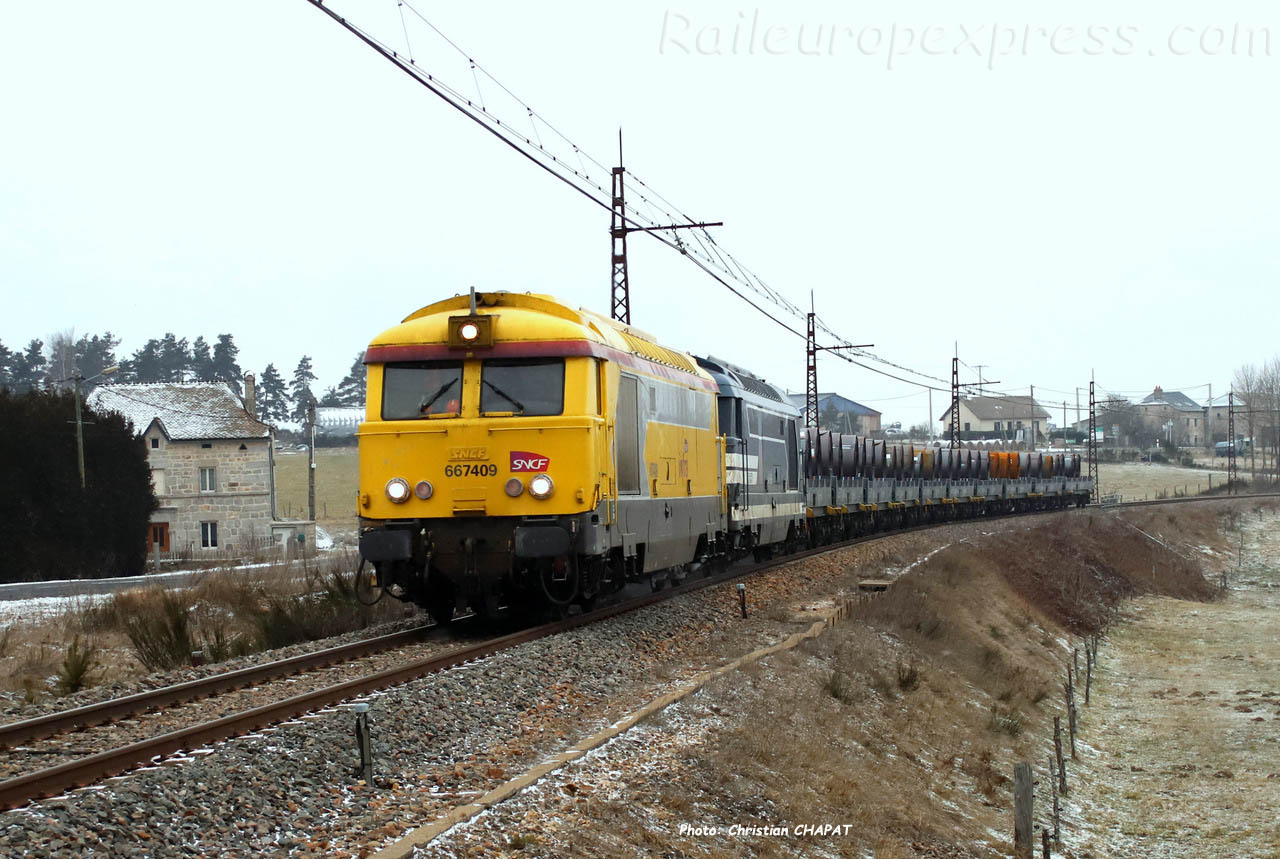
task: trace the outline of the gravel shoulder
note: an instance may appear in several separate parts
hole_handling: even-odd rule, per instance
[[[747,582],[751,619],[741,620],[733,586],[719,586],[553,638],[536,642],[370,697],[376,782],[369,786],[352,776],[357,764],[351,712],[340,707],[205,749],[195,750],[88,790],[78,791],[0,815],[0,855],[211,856],[289,853],[302,856],[359,856],[394,839],[404,831],[480,794],[536,761],[558,753],[668,689],[674,681],[783,638],[815,619],[801,604],[797,618],[777,606],[831,592],[851,569],[866,564],[878,567],[936,542],[945,531],[901,536],[783,567]]]

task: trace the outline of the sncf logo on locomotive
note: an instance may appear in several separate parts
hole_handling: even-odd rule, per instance
[[[550,458],[540,454],[526,451],[511,451],[510,456],[510,471],[515,472],[526,472],[545,471],[549,466]]]
[[[488,458],[486,447],[455,447],[450,449],[449,458],[452,461],[484,460]]]

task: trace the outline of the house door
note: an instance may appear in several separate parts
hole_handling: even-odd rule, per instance
[[[148,554],[154,554],[158,550],[164,553],[168,553],[170,549],[169,527],[168,523],[152,523],[149,532]]]

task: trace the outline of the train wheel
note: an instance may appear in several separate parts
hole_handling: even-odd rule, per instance
[[[427,597],[427,608],[430,615],[437,624],[443,627],[451,624],[456,606],[456,597],[451,587],[444,585],[434,587]]]

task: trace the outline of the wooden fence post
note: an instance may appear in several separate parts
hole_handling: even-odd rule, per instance
[[[1074,702],[1071,703],[1069,713],[1069,722],[1071,749],[1071,754],[1073,761],[1078,758],[1076,746],[1077,728],[1077,711]]]
[[[1054,716],[1054,733],[1055,753],[1057,761],[1058,783],[1058,793],[1066,795],[1068,789],[1067,786],[1066,773],[1061,734],[1060,716]]]
[[[1022,859],[1033,859],[1033,828],[1032,824],[1033,782],[1030,763],[1015,763],[1014,772],[1015,815],[1015,857]]]
[[[1090,702],[1091,681],[1094,658],[1092,651],[1086,647],[1087,674],[1086,672],[1086,686],[1085,703],[1087,707]]]

